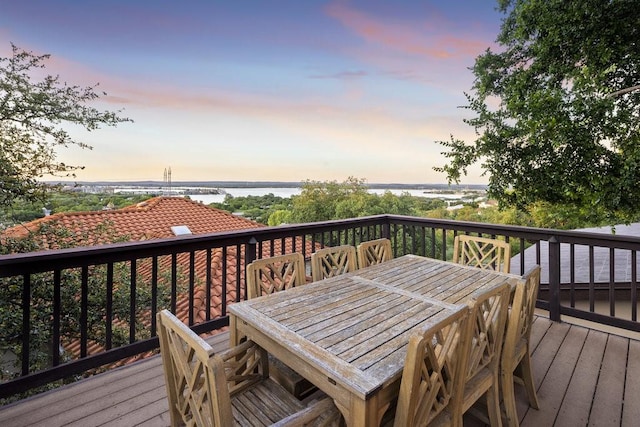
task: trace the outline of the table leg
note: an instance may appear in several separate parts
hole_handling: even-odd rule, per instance
[[[229,318],[230,327],[229,325],[230,345],[231,349],[232,348],[240,344],[240,334],[238,333],[237,326],[237,317],[230,313]]]
[[[350,427],[369,427],[378,426],[381,418],[378,414],[378,398],[373,397],[366,401],[358,399],[352,399],[351,409],[349,415],[349,419],[346,424]]]

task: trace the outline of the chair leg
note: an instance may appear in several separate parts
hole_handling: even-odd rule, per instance
[[[529,405],[535,409],[539,409],[539,402],[538,400],[533,377],[531,360],[530,358],[529,351],[527,351],[521,360],[520,365],[522,373],[522,377],[528,397]]]
[[[486,392],[487,408],[491,427],[502,427],[502,420],[500,407],[499,384],[499,380],[496,375],[496,377],[493,384],[490,389]]]
[[[452,394],[451,400],[449,404],[448,411],[451,415],[450,420],[450,427],[463,427],[463,420],[464,412],[462,408],[462,404],[463,396],[453,396]],[[462,395],[465,393],[461,393]]]
[[[515,398],[513,371],[501,369],[501,379],[502,395],[506,418],[507,423],[509,427],[519,427],[519,422]]]

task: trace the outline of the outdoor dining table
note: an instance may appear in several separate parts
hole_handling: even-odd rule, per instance
[[[398,395],[408,340],[411,334],[421,330],[451,314],[458,304],[466,303],[472,293],[480,289],[489,289],[508,281],[514,286],[519,276],[471,267],[414,255],[405,255],[380,264],[269,295],[229,305],[231,342],[234,346],[241,337],[246,336],[303,376],[332,398],[343,414],[348,426],[377,426],[388,407]]]

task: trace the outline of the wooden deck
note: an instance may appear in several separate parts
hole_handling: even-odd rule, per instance
[[[540,315],[535,321],[532,336],[534,370],[541,410],[528,409],[523,389],[517,387],[521,425],[539,427],[554,426],[636,426],[640,417],[640,341],[622,336],[568,323],[555,323]],[[103,374],[0,408],[0,426],[164,426],[169,425],[163,375],[159,356]],[[228,333],[222,333],[210,340],[217,352],[228,346]],[[470,419],[468,425],[478,425]]]

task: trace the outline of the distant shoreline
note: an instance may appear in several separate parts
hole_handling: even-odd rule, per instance
[[[288,188],[300,188],[305,182],[269,181],[172,181],[170,186],[175,187],[234,188],[265,188],[269,187]],[[478,190],[486,190],[488,185],[480,184],[421,184],[379,183],[366,183],[364,185],[370,188],[387,189],[386,188],[400,189],[445,190],[463,190],[467,189]],[[47,181],[51,184],[60,184],[70,186],[78,185],[85,186],[125,186],[166,188],[169,185],[163,181]]]

